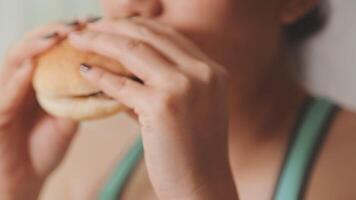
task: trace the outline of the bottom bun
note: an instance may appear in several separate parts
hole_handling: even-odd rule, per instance
[[[73,120],[80,121],[96,119],[110,116],[122,111],[126,110],[126,107],[119,103],[115,100],[103,95],[86,97],[54,97],[42,95],[37,93],[37,99],[42,108],[49,113],[54,116],[64,118],[68,118]]]

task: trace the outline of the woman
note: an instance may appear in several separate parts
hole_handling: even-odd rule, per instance
[[[290,59],[290,53],[306,33],[315,29],[320,3],[316,0],[274,0],[270,1],[246,0],[124,0],[101,0],[106,15],[103,20],[90,24],[87,32],[73,32],[76,23],[65,25],[51,25],[32,32],[23,42],[13,48],[8,54],[0,81],[2,94],[0,108],[0,193],[3,199],[36,199],[45,181],[62,160],[77,129],[77,123],[48,116],[37,106],[30,83],[33,70],[32,58],[54,45],[60,36],[68,35],[72,44],[81,49],[95,52],[117,59],[142,80],[142,84],[85,64],[80,67],[82,75],[100,87],[109,95],[131,108],[141,126],[141,134],[145,155],[145,168],[135,171],[132,165],[128,171],[148,175],[145,185],[154,189],[142,194],[128,184],[130,179],[124,179],[125,189],[114,182],[107,183],[107,189],[90,188],[98,192],[90,197],[130,199],[248,199],[356,199],[356,193],[353,188],[356,183],[356,178],[353,170],[356,166],[355,148],[356,115],[346,109],[339,109],[329,101],[313,98],[292,76],[296,66]],[[140,157],[140,143],[132,149],[134,161],[123,160],[121,164],[134,164]],[[37,113],[36,118],[26,116],[27,112]],[[117,170],[125,176],[130,174],[122,171],[121,167]],[[311,29],[307,29],[303,24],[309,24]],[[117,21],[111,19],[125,18]]]

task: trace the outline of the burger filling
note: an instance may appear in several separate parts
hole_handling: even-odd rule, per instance
[[[110,99],[114,99],[110,97],[104,93],[100,91],[100,92],[93,93],[85,95],[78,95],[72,97],[74,98],[101,98]]]

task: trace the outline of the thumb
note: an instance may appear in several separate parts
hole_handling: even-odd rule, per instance
[[[9,82],[4,85],[3,84],[4,89],[3,93],[6,94],[1,97],[0,106],[0,112],[3,113],[16,113],[22,106],[24,104],[27,102],[25,97],[29,94],[29,92],[31,89],[31,83],[33,71],[33,64],[32,62],[28,60],[22,65],[20,69],[19,68],[15,74],[14,74]]]
[[[33,165],[37,172],[41,175],[47,176],[50,173],[60,164],[64,157],[78,129],[78,123],[70,120],[64,119],[55,118],[47,114],[43,114],[37,125],[32,133],[30,137],[30,152],[32,159]]]

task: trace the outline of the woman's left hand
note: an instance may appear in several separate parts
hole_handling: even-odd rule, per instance
[[[115,21],[105,20],[89,25],[87,31],[70,35],[70,41],[77,47],[83,50],[95,52],[115,59],[123,64],[129,70],[144,82],[143,84],[109,72],[95,66],[89,67],[82,66],[81,70],[84,77],[100,87],[104,92],[131,108],[137,114],[139,122],[142,128],[142,135],[145,151],[145,158],[150,178],[157,194],[162,199],[237,199],[237,194],[229,165],[227,140],[228,134],[228,119],[227,98],[228,94],[227,74],[224,68],[211,60],[189,40],[173,29],[167,26],[151,20],[140,18],[134,18]]]

